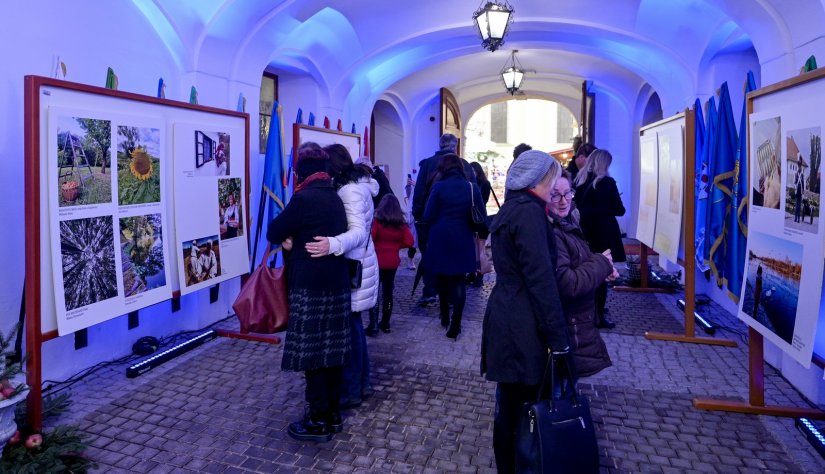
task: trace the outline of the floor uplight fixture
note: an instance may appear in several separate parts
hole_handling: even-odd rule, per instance
[[[505,0],[501,1],[488,1],[485,5],[480,7],[473,15],[473,19],[479,31],[482,41],[482,46],[492,52],[498,49],[504,42],[504,38],[508,31],[514,10],[512,6]]]
[[[521,66],[516,57],[517,50],[513,50],[510,58],[500,73],[506,90],[511,95],[515,95],[518,90],[520,89],[524,75],[524,70]]]

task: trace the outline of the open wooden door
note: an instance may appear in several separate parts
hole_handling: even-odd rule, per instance
[[[458,137],[457,154],[462,157],[462,150],[461,130],[462,128],[460,110],[456,99],[452,92],[446,88],[440,88],[441,113],[440,132],[439,136],[445,133],[450,133]]]

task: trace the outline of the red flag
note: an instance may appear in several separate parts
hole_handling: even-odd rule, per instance
[[[329,118],[325,116],[323,124],[324,128],[329,129],[330,129],[330,122]]]
[[[337,125],[337,129],[338,131],[342,131],[342,123],[341,119],[338,119]]]
[[[367,157],[370,157],[369,141],[369,131],[368,127],[365,127],[364,134],[363,133],[364,147],[364,151],[363,155]]]

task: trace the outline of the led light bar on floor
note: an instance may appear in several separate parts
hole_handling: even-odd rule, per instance
[[[216,333],[213,329],[206,332],[164,351],[158,353],[142,361],[127,368],[126,374],[128,378],[134,378],[160,365],[165,362],[174,358],[198,346],[207,341],[216,337]]]
[[[825,458],[825,437],[808,419],[803,417],[803,418],[795,418],[795,424],[798,429],[803,432],[810,443],[823,458]]]
[[[696,322],[703,330],[707,334],[711,335],[715,334],[716,328],[709,322],[700,316],[698,313],[694,312],[694,318]],[[677,306],[680,310],[684,310],[686,304],[684,300],[678,298],[677,302]]]

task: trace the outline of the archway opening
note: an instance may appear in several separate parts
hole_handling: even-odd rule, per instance
[[[513,150],[519,143],[525,143],[536,149],[552,153],[561,152],[572,148],[572,143],[579,126],[578,121],[568,108],[557,102],[544,99],[510,99],[485,105],[480,108],[470,117],[464,130],[465,144],[465,158],[470,162],[478,162],[492,186],[493,192],[500,202],[503,198],[506,173],[513,159]],[[498,212],[495,198],[491,196],[487,203],[488,213]]]

